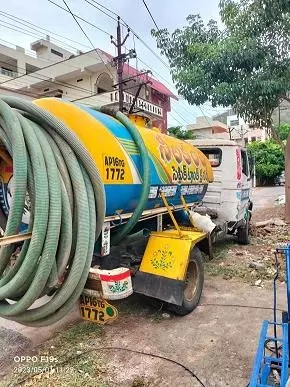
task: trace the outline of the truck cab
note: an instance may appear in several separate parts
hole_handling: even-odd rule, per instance
[[[244,244],[249,243],[249,224],[251,217],[252,204],[251,199],[251,189],[252,185],[249,166],[248,157],[246,149],[237,144],[235,141],[224,139],[199,139],[195,140],[187,140],[193,145],[203,152],[209,160],[213,170],[214,180],[209,186],[203,201],[203,205],[214,218],[214,222],[219,225],[220,230],[226,233],[236,235],[239,243]]]

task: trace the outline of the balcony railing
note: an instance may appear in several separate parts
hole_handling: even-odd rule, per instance
[[[99,96],[98,94],[88,98],[84,98],[79,102],[81,103],[89,105],[99,104],[104,105],[116,105],[119,101],[119,95],[117,91],[111,91],[113,92],[101,93]],[[145,100],[141,98],[137,98],[135,103],[135,107],[140,110],[155,116],[162,118],[163,116],[163,108],[159,106]],[[129,106],[133,103],[134,95],[124,92],[124,104],[127,104]]]
[[[18,75],[18,73],[11,70],[6,69],[2,68],[0,68],[0,74],[13,78],[16,78]]]

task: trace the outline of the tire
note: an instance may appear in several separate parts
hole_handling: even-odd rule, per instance
[[[204,280],[204,265],[202,255],[200,250],[195,246],[191,250],[186,276],[184,292],[183,301],[182,305],[167,304],[167,309],[172,312],[181,316],[187,315],[193,311],[197,306],[199,302],[202,292]]]
[[[249,236],[249,220],[248,218],[245,225],[238,228],[237,233],[238,243],[244,245],[246,245],[250,243]]]

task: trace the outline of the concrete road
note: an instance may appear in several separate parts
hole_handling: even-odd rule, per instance
[[[275,205],[275,201],[279,196],[284,194],[285,192],[285,187],[283,186],[272,186],[270,187],[259,187],[253,188],[252,193],[252,198],[254,205],[254,209],[256,209],[266,207],[270,207]]]

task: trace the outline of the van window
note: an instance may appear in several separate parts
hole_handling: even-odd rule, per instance
[[[245,150],[241,150],[242,164],[242,173],[246,175],[247,176],[249,176],[249,170],[248,161],[247,152]]]
[[[222,150],[218,148],[199,148],[201,152],[203,152],[209,160],[210,163],[212,167],[217,167],[221,164],[222,158]]]

